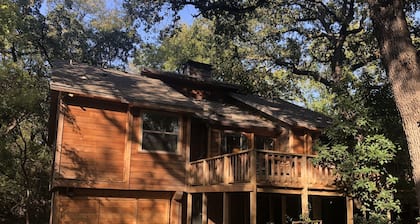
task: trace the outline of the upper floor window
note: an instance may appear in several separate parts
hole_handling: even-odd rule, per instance
[[[255,135],[254,144],[255,149],[264,150],[274,150],[275,148],[275,138],[267,136],[257,135]]]
[[[155,112],[142,112],[142,150],[150,151],[154,151],[177,152],[178,145],[179,125],[179,116]]]
[[[236,152],[242,150],[248,149],[249,147],[249,141],[248,137],[244,134],[235,132],[227,132],[226,130],[224,134],[223,132],[222,145],[222,149],[223,153],[229,153]]]

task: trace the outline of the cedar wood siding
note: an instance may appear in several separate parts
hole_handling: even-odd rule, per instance
[[[141,151],[140,143],[141,135],[141,126],[140,111],[137,109],[133,109],[133,117],[131,150],[130,183],[130,189],[161,190],[184,191],[186,174],[185,169],[185,151],[186,139],[184,136],[186,126],[186,122],[183,122],[182,116],[180,114],[180,134],[178,137],[179,144],[178,145],[178,153],[152,152]]]
[[[139,224],[156,224],[169,223],[170,206],[169,193],[163,193],[154,192],[149,194],[127,193],[114,192],[114,197],[109,197],[110,192],[103,192],[98,195],[93,190],[84,190],[83,195],[78,194],[75,190],[74,195],[70,196],[57,192],[54,197],[56,212],[54,212],[52,223],[57,224],[63,224],[84,223],[88,224],[95,223],[116,223]]]
[[[58,151],[58,173],[55,177],[61,179],[68,179],[76,181],[80,183],[89,183],[89,187],[95,187],[95,183],[104,182],[110,183],[124,181],[124,174],[125,160],[124,160],[127,129],[127,105],[115,103],[102,102],[85,98],[73,97],[64,97],[60,116],[64,116],[62,124],[61,151]]]
[[[139,138],[141,133],[139,113],[138,109],[133,110],[133,117],[129,112],[128,105],[79,97],[65,97],[61,108],[62,124],[61,147],[57,146],[53,187],[79,187],[162,191],[160,190],[181,191],[185,189],[185,152],[186,139],[182,136],[186,127],[186,122],[181,122],[187,118],[180,119],[180,146],[177,154],[140,151]]]

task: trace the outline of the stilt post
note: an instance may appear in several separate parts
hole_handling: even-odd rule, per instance
[[[229,224],[229,218],[230,220],[229,214],[230,216],[229,211],[230,202],[229,199],[229,194],[226,192],[224,192],[223,195],[223,224]]]
[[[354,223],[353,214],[353,199],[350,197],[346,197],[346,202],[347,218],[347,224],[352,224]]]
[[[187,195],[187,205],[186,209],[187,213],[186,222],[187,224],[191,224],[192,218],[192,195],[193,194],[189,193]]]
[[[206,193],[202,193],[202,224],[207,224],[208,217],[207,216],[207,195]]]

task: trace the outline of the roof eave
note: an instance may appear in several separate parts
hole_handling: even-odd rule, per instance
[[[50,89],[56,91],[64,93],[69,93],[74,94],[78,96],[103,100],[116,102],[130,105],[130,106],[146,108],[147,109],[164,109],[168,111],[181,112],[189,113],[193,113],[197,112],[202,109],[198,107],[188,107],[184,105],[180,108],[176,103],[172,104],[166,104],[139,99],[128,99],[121,96],[110,95],[102,92],[96,91],[90,91],[86,92],[73,88],[61,85],[58,85],[52,82],[50,84]]]

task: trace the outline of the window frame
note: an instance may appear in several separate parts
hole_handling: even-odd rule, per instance
[[[140,110],[139,115],[139,127],[135,127],[139,132],[138,137],[139,141],[139,145],[138,152],[147,153],[172,154],[179,154],[181,153],[182,141],[182,136],[183,120],[181,115],[174,113],[157,111],[155,110]],[[177,122],[178,128],[177,132],[163,132],[152,130],[145,130],[144,127],[144,122],[143,115],[146,113],[157,114],[163,116],[173,117],[177,119]],[[145,131],[148,133],[171,135],[176,136],[177,141],[176,144],[176,150],[174,151],[168,151],[161,149],[152,150],[148,150],[143,148],[143,134]]]
[[[237,150],[242,151],[250,149],[251,146],[250,145],[252,141],[246,134],[246,133],[241,131],[227,130],[222,130],[221,134],[220,153],[221,154],[229,154],[234,152]],[[232,148],[231,152],[230,153],[227,147],[227,139],[225,139],[229,136],[235,136],[239,137],[239,148]],[[244,136],[246,140],[244,144],[243,140],[244,138],[243,139]]]
[[[274,136],[270,135],[264,135],[256,133],[254,135],[254,149],[259,150],[277,151],[278,138]],[[271,139],[273,144],[272,149],[268,149],[264,146],[266,146],[266,142],[264,141],[267,139]],[[264,147],[263,149],[258,148],[257,145],[257,138],[262,138]]]

